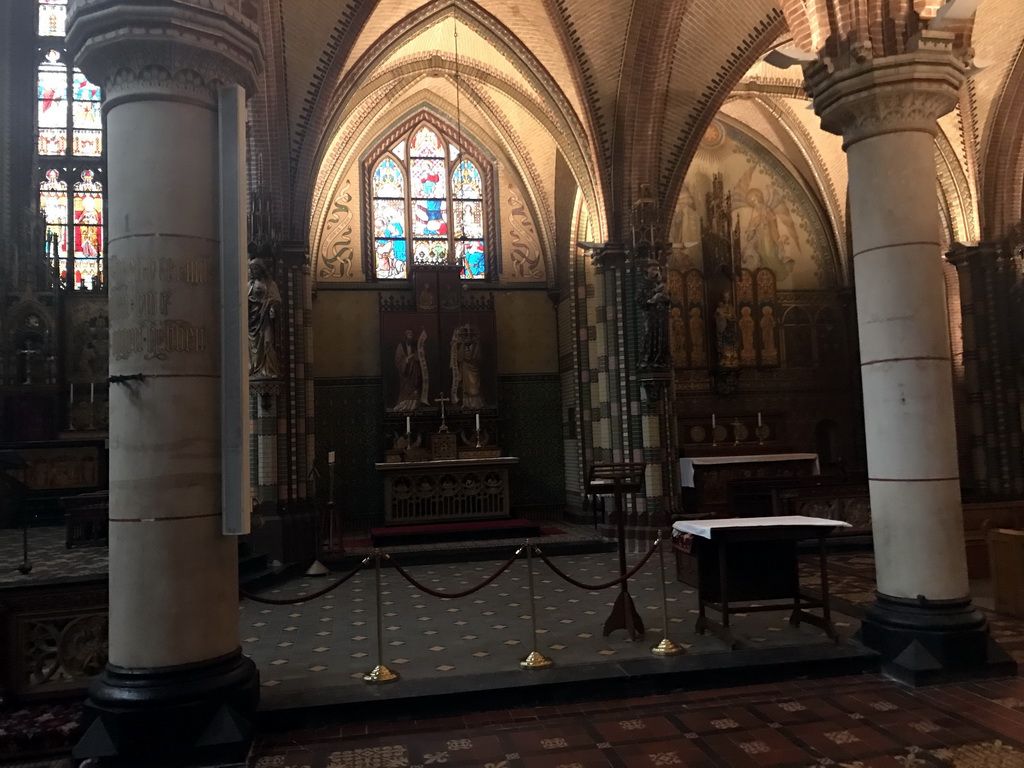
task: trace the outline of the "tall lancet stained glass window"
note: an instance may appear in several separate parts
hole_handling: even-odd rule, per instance
[[[40,180],[40,208],[45,213],[47,225],[46,254],[63,287],[71,289],[98,289],[102,286],[104,248],[103,227],[105,196],[103,181],[103,129],[101,111],[102,91],[68,60],[64,44],[68,0],[38,0],[37,51],[37,158]]]
[[[419,123],[411,130],[404,132],[373,159],[370,174],[372,198],[373,262],[374,275],[379,279],[407,278],[411,267],[417,265],[459,265],[464,279],[485,279],[487,275],[487,240],[485,234],[485,184],[477,161],[466,156],[444,131],[428,123]]]

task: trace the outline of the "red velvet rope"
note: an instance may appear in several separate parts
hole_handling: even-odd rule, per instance
[[[556,566],[538,547],[534,549],[544,562],[559,576],[574,586],[590,590],[601,590],[622,584],[642,569],[654,554],[661,542],[659,537],[652,545],[650,549],[636,566],[631,570],[619,578],[603,584],[593,585],[578,581],[569,576]]]
[[[323,589],[310,595],[295,598],[285,599],[279,599],[263,598],[243,590],[239,590],[239,594],[243,598],[251,600],[255,602],[272,605],[290,605],[304,602],[318,598],[330,592],[345,583],[358,573],[372,559],[367,557],[359,564],[354,569],[334,583]]]
[[[392,563],[396,571],[415,587],[421,591],[431,596],[446,599],[459,598],[471,595],[483,588],[492,582],[512,565],[522,552],[521,548],[493,574],[480,584],[464,591],[456,593],[449,593],[436,591],[420,583],[395,561],[390,554],[384,553],[385,557]]]

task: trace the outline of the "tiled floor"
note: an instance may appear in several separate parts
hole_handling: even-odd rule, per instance
[[[441,719],[339,724],[331,728],[260,736],[247,765],[257,768],[422,768],[439,764],[455,768],[650,768],[654,766],[724,767],[729,768],[839,766],[843,768],[1021,768],[1024,764],[1024,680],[1017,678],[973,684],[908,689],[874,675],[716,690],[518,710],[501,709]]]
[[[300,578],[260,594],[268,599],[297,599],[300,604],[269,606],[245,599],[239,609],[243,647],[261,669],[265,726],[248,761],[250,768],[410,768],[445,765],[454,768],[569,768],[663,766],[841,766],[847,768],[1024,768],[1024,679],[910,689],[874,675],[708,690],[680,690],[664,695],[510,709],[499,694],[478,696],[483,705],[432,719],[423,716],[438,709],[380,716],[381,708],[342,707],[333,723],[313,729],[283,731],[274,725],[275,713],[311,690],[339,702],[385,694],[395,698],[425,682],[456,690],[477,686],[490,674],[540,681],[549,670],[520,671],[519,662],[532,649],[527,564],[520,559],[498,578],[471,595],[453,601],[426,595],[390,568],[382,571],[382,659],[402,680],[387,686],[366,686],[361,677],[377,664],[376,575],[369,567],[323,597],[311,597],[343,574]],[[662,573],[656,557],[630,583],[630,591],[648,631],[644,641],[631,642],[621,630],[604,637],[601,628],[618,591],[576,588],[534,560],[537,649],[555,662],[554,671],[570,678],[585,667],[648,662],[663,629]],[[831,581],[840,632],[847,638],[857,628],[857,617],[874,595],[872,556],[853,553],[830,556]],[[704,664],[731,654],[717,638],[693,634],[694,594],[674,579],[669,558],[665,574],[670,637],[688,652],[664,664]],[[735,631],[751,650],[824,648],[832,645],[815,627],[790,627],[783,611],[736,617]],[[503,563],[491,562],[408,567],[409,574],[428,589],[453,593],[479,585]],[[580,582],[596,585],[613,577],[618,567],[614,554],[557,557],[557,565]],[[105,570],[105,549],[59,550],[50,559],[40,550],[34,577],[77,564],[89,571]],[[1008,651],[1024,663],[1024,621],[989,613],[992,632]],[[9,538],[0,545],[5,562],[18,554]],[[803,571],[807,586],[814,586],[815,565],[808,562]],[[333,722],[320,711],[318,726]]]
[[[561,579],[539,559],[533,560],[537,634],[536,649],[531,643],[530,587],[527,562],[521,558],[500,576],[471,595],[448,600],[426,594],[389,567],[381,570],[382,657],[378,659],[375,571],[370,566],[327,595],[287,607],[244,601],[239,611],[243,648],[261,670],[262,684],[273,701],[286,692],[314,687],[366,687],[362,677],[380,662],[409,681],[441,677],[458,678],[519,669],[519,663],[534,649],[558,665],[583,665],[652,658],[651,649],[663,636],[665,606],[669,617],[669,637],[690,654],[729,654],[727,646],[715,636],[694,634],[694,619],[697,613],[695,590],[676,581],[667,559],[665,601],[662,594],[659,562],[656,556],[630,581],[629,592],[647,631],[646,638],[633,642],[623,629],[604,636],[603,627],[620,589],[614,587],[601,590],[581,589]],[[833,645],[817,627],[789,625],[787,611],[741,614],[732,620],[735,634],[747,648]],[[405,570],[420,584],[435,591],[460,592],[482,584],[505,564],[499,561],[410,567]],[[556,558],[558,568],[581,583],[601,585],[616,577],[618,556],[606,553]],[[338,579],[338,575],[295,580],[260,595],[276,600],[299,599],[322,590]],[[848,637],[860,626],[855,619],[837,613],[834,618],[839,633]]]

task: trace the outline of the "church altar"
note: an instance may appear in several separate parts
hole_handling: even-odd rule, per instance
[[[729,484],[735,481],[759,479],[763,480],[806,477],[821,474],[817,453],[780,453],[774,454],[703,456],[678,459],[685,511],[705,517],[730,517],[743,512],[730,509]]]
[[[383,473],[385,488],[384,521],[389,525],[429,523],[502,518],[510,517],[509,484],[508,473],[510,467],[519,463],[519,457],[460,458],[424,461],[385,462],[375,464],[376,471]]]

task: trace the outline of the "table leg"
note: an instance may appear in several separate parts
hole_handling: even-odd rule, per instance
[[[831,620],[830,607],[829,585],[827,569],[827,555],[824,535],[819,538],[819,557],[821,584],[822,602],[822,607],[824,623],[824,628],[829,637],[838,642],[839,638]]]

